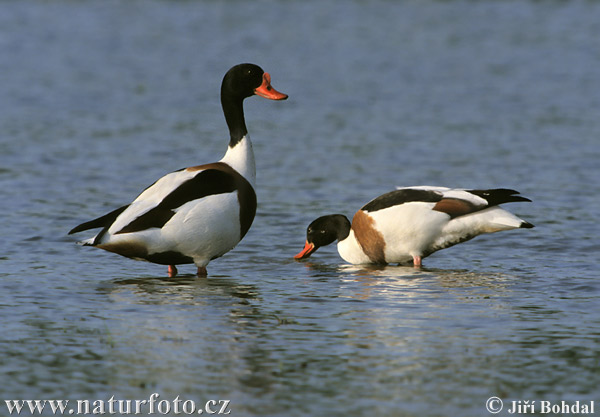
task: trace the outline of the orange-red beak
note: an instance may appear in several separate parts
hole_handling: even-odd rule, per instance
[[[274,89],[271,85],[271,76],[267,73],[263,73],[263,82],[259,87],[254,90],[255,94],[268,99],[275,100],[284,100],[288,98],[288,95],[281,93]]]
[[[307,241],[306,241],[305,245],[302,251],[298,253],[298,254],[293,257],[296,259],[304,259],[309,257],[316,249],[314,244]]]

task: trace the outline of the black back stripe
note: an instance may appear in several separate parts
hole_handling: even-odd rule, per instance
[[[414,189],[400,189],[389,192],[378,197],[366,204],[360,209],[368,212],[372,212],[388,208],[393,206],[400,205],[405,203],[418,201],[423,202],[439,202],[442,198],[442,194],[438,192],[430,190]]]
[[[160,204],[139,217],[114,234],[137,232],[151,228],[162,228],[174,215],[177,208],[188,202],[209,196],[238,191],[238,200],[240,207],[240,236],[243,237],[248,231],[256,214],[257,201],[255,192],[251,184],[241,175],[227,164],[219,162],[196,167],[188,168],[188,170],[200,170],[199,174],[182,184],[165,198]]]
[[[450,208],[448,214],[454,217],[489,207],[511,202],[527,202],[532,201],[527,198],[517,195],[519,192],[511,189],[489,189],[485,190],[463,190],[487,201],[487,203],[476,204],[467,200],[451,198],[445,198],[443,203],[435,210],[446,212],[446,207]],[[362,207],[363,211],[372,212],[411,202],[432,202],[439,203],[443,198],[443,193],[433,190],[405,188],[386,193],[374,199]],[[462,204],[463,207],[458,207]]]
[[[236,180],[228,173],[218,169],[207,169],[183,183],[177,188],[163,199],[158,205],[134,220],[114,234],[139,232],[151,228],[162,228],[171,218],[175,214],[175,210],[188,202],[206,197],[212,195],[222,194],[232,192],[236,190]]]

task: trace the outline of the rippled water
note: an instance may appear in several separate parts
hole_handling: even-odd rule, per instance
[[[598,214],[600,179],[600,4],[595,2],[463,1],[434,2],[346,1],[169,2],[165,1],[42,2],[3,2],[0,18],[0,195],[2,210],[0,240],[0,399],[147,399],[154,391],[164,399],[231,399],[231,415],[314,416],[323,415],[486,416],[485,401],[493,395],[505,400],[600,401],[600,307]],[[218,97],[220,80],[230,65],[253,61],[271,73],[274,87],[291,96],[285,103],[250,98],[245,113],[257,156],[259,209],[252,230],[235,250],[209,265],[209,279],[195,279],[192,266],[180,268],[185,276],[167,280],[165,267],[133,261],[73,244],[77,238],[65,234],[71,227],[127,203],[162,174],[186,166],[220,159],[228,141]],[[332,246],[321,250],[307,263],[291,259],[303,247],[305,225],[319,215],[336,212],[351,214],[370,199],[397,186],[418,184],[470,187],[511,187],[534,200],[510,209],[538,227],[482,237],[430,256],[422,270],[395,266],[367,269],[345,265]],[[0,400],[0,415],[8,413]]]

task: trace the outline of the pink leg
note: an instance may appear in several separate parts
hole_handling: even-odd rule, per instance
[[[169,265],[168,268],[168,276],[172,278],[173,277],[175,277],[178,273],[178,271],[175,265]]]
[[[414,267],[421,267],[422,265],[422,260],[421,256],[415,255],[413,255],[413,263]]]
[[[200,277],[207,277],[208,274],[207,271],[206,267],[198,267],[197,272],[197,276]]]

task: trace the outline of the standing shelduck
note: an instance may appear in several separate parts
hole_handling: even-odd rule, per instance
[[[230,134],[229,145],[224,157],[218,162],[185,168],[165,175],[145,190],[131,203],[96,219],[84,223],[72,229],[69,234],[96,228],[103,228],[96,236],[80,243],[85,245],[97,247],[129,258],[167,265],[170,278],[177,275],[176,265],[195,263],[198,276],[207,276],[206,267],[210,261],[223,255],[235,247],[249,230],[255,215],[257,203],[254,188],[256,174],[254,154],[245,123],[243,104],[245,98],[256,95],[273,100],[284,100],[288,96],[275,90],[270,83],[270,75],[254,64],[241,64],[231,68],[223,78],[221,89],[221,103]]]
[[[320,247],[338,241],[337,245],[340,256],[346,261],[353,264],[386,264],[391,263],[406,264],[412,262],[415,267],[422,267],[422,259],[437,251],[471,239],[481,234],[520,228],[530,228],[534,226],[498,206],[507,202],[532,201],[519,195],[518,191],[507,189],[469,190],[440,187],[419,186],[398,189],[382,195],[367,203],[354,215],[352,223],[342,213],[323,216],[313,221],[307,228],[307,237],[304,249],[294,257],[298,259],[307,258]]]

